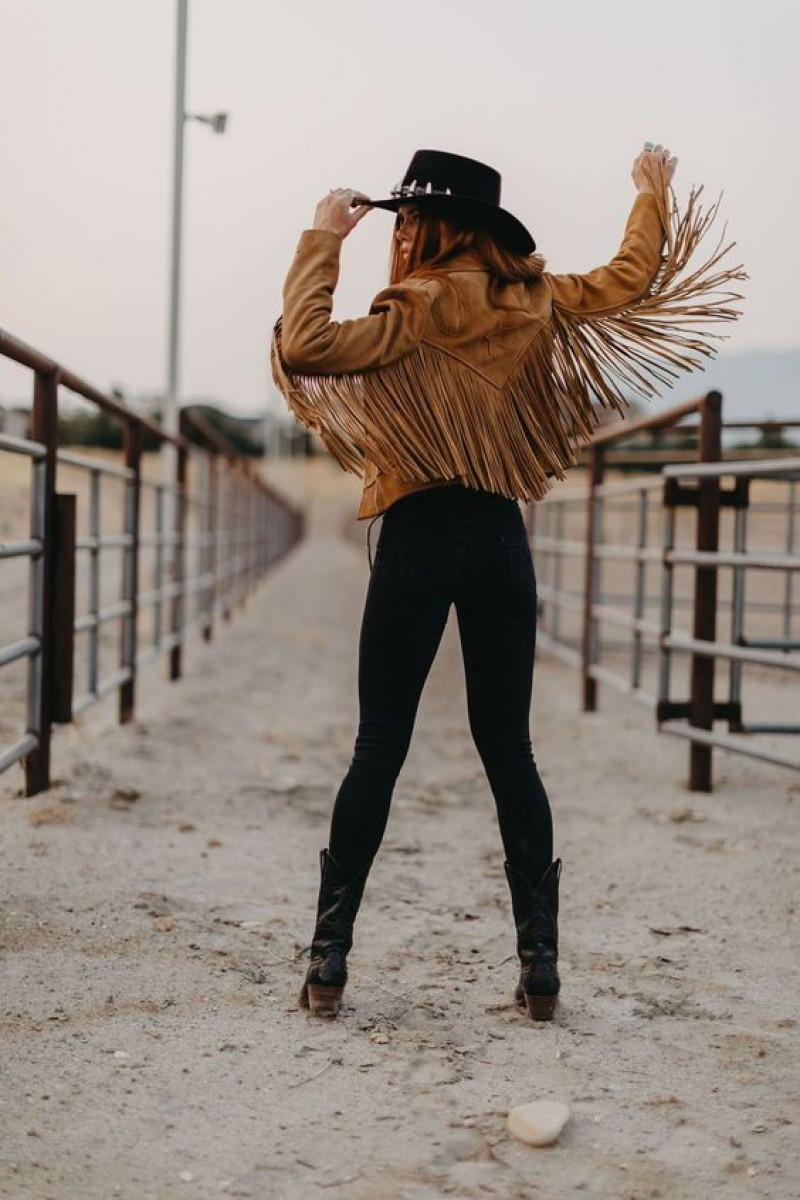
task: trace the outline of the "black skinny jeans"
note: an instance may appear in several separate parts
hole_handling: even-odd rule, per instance
[[[493,793],[506,859],[536,881],[552,860],[552,821],[549,802],[532,754],[529,726],[534,661],[537,591],[532,559],[521,511],[516,501],[488,492],[450,483],[399,498],[384,514],[370,577],[360,633],[358,676],[360,719],[352,761],[337,793],[331,820],[329,849],[349,874],[377,852],[385,831],[394,787],[408,750],[421,693],[442,637],[451,604],[455,604],[464,663],[470,729]]]

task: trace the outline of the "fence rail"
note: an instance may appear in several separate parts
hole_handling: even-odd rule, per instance
[[[652,711],[658,730],[690,741],[689,788],[712,790],[712,749],[716,747],[793,769],[800,769],[800,756],[756,742],[758,735],[789,736],[800,734],[800,693],[788,720],[748,721],[744,719],[743,668],[747,666],[794,674],[800,667],[800,612],[794,601],[794,584],[799,566],[797,516],[800,497],[800,456],[722,461],[722,396],[715,391],[656,416],[598,433],[589,446],[589,488],[557,488],[528,512],[542,610],[537,637],[540,645],[580,670],[583,711],[596,710],[600,683],[628,696]],[[609,448],[641,430],[670,428],[694,412],[698,415],[696,461],[662,462],[658,474],[621,481],[605,481]],[[782,547],[748,546],[748,516],[767,512],[783,522]],[[779,596],[773,587],[766,598],[748,600],[746,583],[755,571],[784,582]],[[768,479],[786,487],[778,502],[754,503],[751,483]],[[689,675],[684,698],[673,697],[674,656],[688,657]],[[748,636],[745,629],[747,616],[779,618],[779,628],[765,636]],[[604,591],[604,572],[614,565],[618,573],[634,571],[631,587]],[[718,659],[728,665],[727,699],[715,700],[715,666]],[[676,545],[678,513],[689,513],[693,545]],[[719,548],[721,514],[732,510],[732,547]],[[676,568],[692,573],[693,594],[678,596],[675,585]],[[581,587],[569,589],[564,578],[576,566],[582,567]],[[676,612],[682,607],[691,611],[691,630],[676,626]],[[718,626],[722,612],[729,614],[730,634],[726,641]],[[645,679],[647,653],[655,656],[655,680]],[[658,594],[647,593],[647,573],[658,573]],[[720,595],[720,573],[729,574],[727,595]],[[607,625],[620,634],[616,642],[600,633]],[[729,724],[726,735],[713,728],[718,720]]]
[[[178,436],[170,434],[32,348],[0,330],[0,354],[34,373],[31,438],[0,435],[0,453],[27,457],[30,463],[30,534],[0,543],[0,560],[28,560],[27,635],[0,647],[0,667],[27,661],[25,730],[0,752],[0,773],[19,761],[24,764],[26,795],[49,787],[52,731],[116,690],[120,723],[133,720],[139,671],[147,662],[167,654],[169,679],[181,678],[184,643],[196,633],[211,641],[218,616],[228,620],[262,576],[300,540],[304,528],[303,513],[276,491],[201,416],[182,411]],[[122,465],[58,447],[59,389],[69,390],[120,420],[123,436]],[[147,475],[143,469],[145,432],[172,448],[173,469],[169,478]],[[113,488],[122,489],[122,529],[111,529],[104,499]],[[101,663],[110,650],[106,628],[120,629],[111,668],[103,672]],[[105,561],[116,556],[119,575],[110,595]],[[70,476],[76,490],[60,490],[60,483]],[[79,639],[86,643],[82,657],[77,653]],[[78,669],[84,676],[75,693]]]

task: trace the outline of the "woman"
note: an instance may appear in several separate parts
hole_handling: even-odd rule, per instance
[[[318,432],[341,466],[364,480],[358,519],[383,515],[361,626],[358,675],[360,717],[353,758],[334,802],[328,847],[320,851],[321,881],[310,964],[298,999],[317,1015],[336,1015],[341,1004],[356,913],[386,826],[393,790],[408,749],[421,693],[453,604],[464,658],[470,728],[495,800],[513,909],[521,971],[514,995],[532,1019],[552,1019],[559,991],[557,916],[561,858],[554,859],[551,808],[532,753],[529,730],[537,612],[536,577],[518,500],[538,500],[572,463],[597,422],[594,401],[624,411],[623,385],[648,395],[678,367],[689,370],[713,352],[685,319],[727,320],[739,314],[721,301],[697,303],[742,270],[711,273],[719,254],[682,284],[676,280],[707,228],[692,193],[685,218],[668,209],[668,191],[677,159],[648,142],[630,171],[637,193],[619,252],[609,264],[582,275],[549,275],[527,228],[500,205],[500,175],[484,163],[444,152],[419,150],[389,200],[374,201],[350,189],[334,189],[318,204],[312,229],[303,232],[286,280],[272,347],[273,376],[298,420]],[[351,322],[330,320],[342,242],[371,208],[397,211],[388,285],[374,300],[368,316]]]

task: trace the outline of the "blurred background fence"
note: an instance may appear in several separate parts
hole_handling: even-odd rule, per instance
[[[251,459],[230,444],[203,416],[183,409],[177,436],[0,330],[0,354],[33,374],[33,403],[28,437],[0,433],[0,456],[6,505],[0,547],[3,570],[0,650],[3,714],[0,724],[0,772],[20,761],[24,766],[26,795],[49,787],[52,728],[68,722],[110,692],[117,692],[119,721],[133,720],[141,667],[163,655],[170,680],[181,678],[183,646],[195,634],[210,642],[217,618],[228,619],[256,584],[303,536],[303,513],[266,482]],[[66,390],[120,423],[123,450],[78,453],[59,445],[59,398]]]

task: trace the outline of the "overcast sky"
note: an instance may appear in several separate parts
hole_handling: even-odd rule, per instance
[[[644,140],[663,141],[679,159],[674,185],[680,203],[695,182],[710,202],[724,189],[721,215],[750,274],[745,315],[733,329],[725,351],[798,346],[798,100],[797,54],[800,5],[788,0],[674,0],[668,5],[619,0],[540,3],[536,0],[408,0],[390,5],[379,0],[293,0],[190,0],[187,108],[196,112],[230,111],[229,131],[221,138],[194,122],[187,125],[183,288],[182,395],[214,397],[237,412],[259,412],[275,393],[268,371],[268,337],[281,303],[281,286],[300,232],[311,225],[316,201],[333,186],[353,186],[383,198],[421,146],[449,150],[492,163],[503,176],[503,203],[531,229],[551,271],[586,271],[614,255],[635,193],[629,169]],[[134,394],[163,388],[166,358],[175,19],[173,0],[0,0],[0,132],[3,151],[0,193],[0,325],[104,388],[117,385]],[[344,243],[335,317],[360,316],[385,283],[392,215],[370,212]],[[25,374],[0,361],[0,401],[28,395]]]

